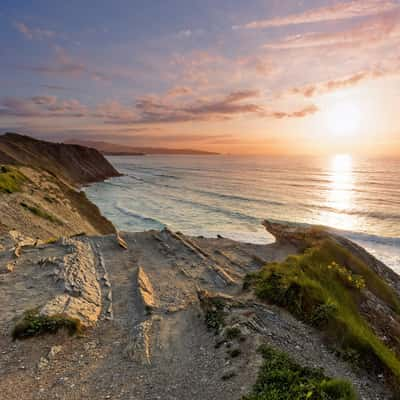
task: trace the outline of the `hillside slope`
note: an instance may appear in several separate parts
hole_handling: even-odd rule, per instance
[[[324,338],[319,329],[308,325],[278,306],[259,300],[250,289],[243,288],[243,281],[248,273],[256,273],[269,264],[285,262],[288,256],[298,253],[296,239],[297,231],[288,232],[286,242],[277,234],[278,242],[268,245],[241,244],[224,238],[210,239],[189,237],[166,230],[121,234],[127,249],[122,248],[114,235],[66,239],[47,246],[22,246],[19,258],[13,258],[8,249],[12,244],[0,240],[0,259],[13,263],[8,272],[0,273],[2,288],[0,293],[0,392],[8,399],[128,399],[254,400],[277,399],[344,400],[355,399],[336,390],[344,387],[343,379],[351,383],[363,400],[390,400],[392,391],[384,371],[355,366],[344,359]],[[61,332],[57,335],[41,335],[25,340],[12,341],[13,327],[27,310],[39,310],[46,315],[58,311],[60,303],[65,307],[64,318],[78,318],[88,329],[78,338]],[[308,367],[323,367],[325,376],[335,378],[318,383],[321,371],[307,369],[291,374],[288,368],[283,374],[276,368],[267,368],[257,350],[262,344],[287,353],[300,365]],[[298,377],[298,372],[314,375],[311,384]],[[277,383],[279,393],[270,390],[272,384]],[[347,293],[353,293],[353,289],[343,286]],[[19,335],[23,334],[23,326],[19,325]],[[298,383],[294,389],[290,379]],[[276,363],[282,366],[283,358]]]
[[[0,137],[0,233],[6,233],[11,230],[16,230],[35,239],[47,240],[64,236],[69,236],[84,232],[89,235],[114,233],[115,229],[111,222],[102,216],[98,208],[87,199],[84,193],[78,190],[80,185],[120,175],[105,158],[96,150],[73,145],[68,145],[45,142],[16,134],[5,134]]]
[[[70,144],[76,144],[89,147],[94,148],[106,155],[138,155],[153,154],[196,155],[217,155],[218,153],[199,150],[193,149],[180,149],[157,147],[149,147],[131,146],[121,145],[113,143],[100,141],[82,140],[75,139],[71,139],[64,142]]]
[[[19,164],[42,169],[60,178],[65,178],[65,180],[72,184],[85,184],[102,180],[119,175],[118,171],[104,158],[100,152],[95,149],[78,145],[54,143],[39,140],[26,136],[13,133],[7,133],[0,136],[0,164]]]

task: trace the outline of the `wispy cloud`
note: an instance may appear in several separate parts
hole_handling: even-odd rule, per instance
[[[56,46],[55,49],[55,57],[54,61],[46,65],[32,66],[19,66],[20,69],[28,70],[40,73],[77,79],[88,77],[93,80],[102,81],[108,81],[112,78],[106,73],[92,68],[82,62],[71,57],[62,47]]]
[[[215,100],[205,99],[196,100],[190,103],[178,104],[172,104],[166,101],[166,99],[148,96],[140,99],[136,102],[134,110],[122,106],[118,103],[113,103],[104,108],[100,107],[97,111],[103,110],[98,115],[103,117],[108,124],[147,124],[170,123],[180,123],[194,121],[226,121],[238,117],[247,115],[259,118],[271,118],[275,119],[290,118],[302,118],[315,113],[319,110],[313,105],[309,105],[299,110],[286,112],[287,111],[276,111],[268,108],[254,100],[259,97],[260,93],[254,90],[244,90],[230,93],[224,97]]]
[[[384,64],[368,70],[363,70],[348,76],[317,83],[289,89],[289,94],[298,94],[308,98],[338,90],[352,87],[364,81],[376,79],[396,74],[400,74],[400,57],[387,60]]]
[[[15,23],[14,21],[14,26],[25,38],[30,40],[35,39],[41,40],[51,38],[55,36],[57,34],[54,31],[40,28],[36,28],[30,27],[26,24],[25,23],[16,21]]]
[[[82,105],[77,99],[61,100],[54,96],[35,96],[30,98],[23,98],[9,97],[5,98],[0,101],[0,117],[38,118],[71,117],[79,118],[88,114],[88,110],[86,106]]]
[[[174,87],[167,92],[167,96],[170,97],[175,97],[188,96],[193,94],[193,90],[191,88],[187,87]]]
[[[133,106],[126,106],[115,100],[104,103],[92,108],[85,105],[75,99],[62,100],[54,96],[37,96],[26,98],[7,97],[0,100],[0,117],[39,118],[69,117],[74,118],[86,117],[93,120],[101,121],[108,125],[132,125],[170,123],[181,123],[195,121],[207,122],[212,121],[224,121],[243,116],[252,116],[256,118],[271,118],[275,119],[292,118],[302,118],[315,113],[319,110],[313,105],[308,105],[299,110],[291,111],[278,111],[268,108],[257,101],[260,95],[258,91],[250,90],[234,91],[218,99],[198,99],[191,102],[178,103],[174,102],[167,95],[163,97],[149,96],[139,98]]]
[[[331,46],[352,46],[356,47],[362,45],[369,46],[395,39],[396,40],[400,38],[400,10],[389,14],[369,20],[355,26],[341,31],[325,33],[326,32],[310,32],[302,34],[288,36],[280,40],[265,44],[263,48],[280,50],[285,49],[290,49]]]
[[[400,6],[398,2],[394,0],[353,0],[346,2],[340,2],[331,6],[312,9],[302,13],[292,14],[287,16],[261,20],[256,20],[243,25],[232,27],[235,29],[260,29],[293,25],[323,22],[349,19],[359,17],[365,17],[380,14],[398,9]]]

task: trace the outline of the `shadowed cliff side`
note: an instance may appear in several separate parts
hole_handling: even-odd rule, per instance
[[[120,175],[112,165],[96,150],[78,146],[45,142],[16,134],[5,134],[0,137],[0,233],[15,230],[34,238],[45,240],[82,233],[91,234],[106,234],[115,232],[115,228],[110,221],[103,217],[97,207],[88,200],[83,192],[78,189],[80,185],[103,180],[107,178]]]
[[[12,164],[25,165],[42,169],[66,181],[71,184],[85,184],[103,180],[112,177],[120,175],[116,169],[104,158],[100,152],[95,149],[78,145],[54,143],[39,140],[26,136],[13,133],[6,133],[0,137],[0,163],[5,164]]]

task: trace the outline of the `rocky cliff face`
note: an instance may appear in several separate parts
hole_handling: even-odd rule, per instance
[[[68,145],[46,142],[15,134],[0,135],[0,234],[12,230],[17,230],[31,237],[46,240],[63,236],[68,236],[84,232],[89,235],[111,233],[115,231],[112,223],[102,216],[97,207],[87,199],[84,193],[77,190],[80,185],[120,175],[113,167],[97,150],[75,145]]]
[[[95,149],[77,145],[46,142],[29,137],[13,133],[6,133],[0,137],[0,164],[16,164],[39,168],[44,170],[69,183],[81,185],[102,180],[119,175],[118,171],[104,158],[100,152]]]

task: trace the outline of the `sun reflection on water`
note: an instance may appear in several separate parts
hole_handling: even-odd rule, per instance
[[[353,228],[355,223],[354,218],[350,212],[354,205],[353,191],[354,187],[353,166],[353,160],[351,156],[346,154],[338,154],[333,157],[330,163],[328,178],[329,179],[326,201],[326,206],[330,209],[321,215],[323,224],[341,229],[349,230]]]

